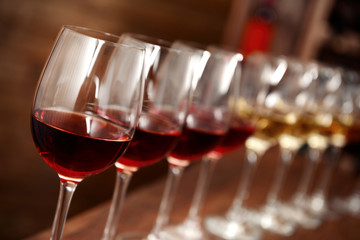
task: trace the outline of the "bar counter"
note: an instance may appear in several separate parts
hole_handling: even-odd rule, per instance
[[[157,213],[165,182],[166,175],[149,184],[144,185],[129,193],[126,198],[119,224],[119,231],[123,233],[148,232],[153,226]],[[204,216],[211,214],[221,214],[225,212],[233,200],[240,178],[244,156],[243,149],[225,156],[217,165],[215,170],[202,214]],[[360,218],[340,215],[335,216],[323,222],[318,228],[311,230],[298,227],[293,235],[289,237],[284,237],[267,232],[263,232],[263,240],[284,239],[301,240],[306,239],[351,240],[360,239]],[[108,201],[102,204],[73,217],[67,220],[63,235],[63,240],[77,240],[81,239],[92,240],[100,240],[102,235],[109,208],[110,202]],[[250,193],[245,205],[251,208],[259,208],[264,202],[278,162],[278,151],[274,147],[260,161],[252,186]],[[170,220],[171,224],[180,223],[187,214],[193,193],[201,161],[197,161],[186,169],[182,178]],[[290,198],[298,184],[304,164],[304,156],[297,154],[289,170],[281,196],[284,201]],[[354,179],[348,172],[337,171],[332,189],[337,195],[353,185]],[[49,239],[51,229],[49,229],[29,237],[25,240],[42,240]]]

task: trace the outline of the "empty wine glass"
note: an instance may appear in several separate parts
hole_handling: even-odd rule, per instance
[[[122,155],[129,144],[134,132],[142,102],[143,88],[142,74],[144,62],[144,49],[119,44],[119,37],[117,36],[85,28],[73,26],[63,26],[58,36],[52,51],[41,75],[33,103],[31,126],[34,141],[38,151],[46,163],[57,172],[60,179],[60,191],[50,239],[61,239],[63,229],[71,200],[78,183],[87,177],[103,171],[114,164],[116,159]]]
[[[244,207],[244,201],[248,193],[257,164],[259,160],[265,153],[268,149],[276,143],[275,139],[262,133],[261,126],[255,125],[255,132],[246,139],[245,144],[246,152],[245,165],[242,171],[242,175],[239,186],[232,204],[224,215],[210,215],[205,218],[204,224],[207,231],[216,236],[226,239],[259,239],[262,232],[258,225],[253,223],[250,219],[256,213]],[[262,102],[262,97],[268,90],[269,85],[265,82],[264,78],[269,68],[267,56],[263,54],[253,54],[248,57],[244,63],[240,86],[240,91],[235,110],[235,117],[239,116],[248,120],[256,123],[258,116],[256,112],[256,106]]]
[[[103,235],[103,240],[112,240],[116,237],[118,225],[127,187],[133,174],[140,168],[153,164],[163,159],[174,147],[182,131],[188,109],[191,85],[194,73],[193,69],[197,66],[196,62],[199,56],[190,51],[171,48],[171,44],[167,41],[144,35],[128,33],[121,36],[121,42],[133,46],[137,46],[144,47],[146,51],[145,68],[144,75],[145,80],[144,97],[142,109],[134,136],[125,154],[115,162],[117,173],[116,182],[109,213]]]

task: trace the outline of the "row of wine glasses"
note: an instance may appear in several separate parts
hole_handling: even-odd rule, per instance
[[[195,60],[191,52],[187,51],[180,51],[170,47],[171,43],[161,40],[137,34],[122,34],[120,42],[133,46],[138,46],[146,48],[146,56],[144,76],[145,80],[144,96],[142,110],[139,117],[139,122],[133,138],[125,154],[116,161],[117,177],[110,210],[104,232],[103,239],[115,239],[122,206],[124,201],[127,187],[134,172],[141,168],[159,161],[173,149],[178,139],[182,133],[189,102],[192,77],[192,68]]]
[[[145,239],[150,240],[181,239],[198,240],[209,239],[211,235],[226,239],[260,239],[263,229],[290,236],[297,225],[316,228],[322,221],[326,207],[326,192],[340,152],[346,141],[346,134],[350,125],[354,126],[354,98],[358,92],[356,74],[321,65],[317,63],[303,63],[287,57],[276,57],[257,53],[249,56],[244,60],[242,55],[216,46],[201,46],[195,43],[183,41],[168,41],[134,33],[125,33],[119,36],[76,26],[64,26],[60,32],[41,76],[33,104],[31,125],[35,145],[46,163],[56,171],[59,176],[61,185],[58,203],[50,239],[60,239],[71,200],[76,187],[84,178],[101,172],[114,165],[116,169],[115,187],[102,239],[107,240]],[[122,207],[131,178],[138,169],[158,162],[166,158],[169,168],[162,199],[154,226],[149,233],[119,233],[118,228]],[[245,164],[240,185],[232,204],[223,216],[208,216],[202,220],[201,212],[216,164],[224,155],[244,146],[246,151]],[[267,150],[276,145],[280,148],[280,161],[264,207],[255,211],[246,208],[243,203],[250,187],[257,164]],[[201,166],[192,202],[187,216],[181,224],[172,225],[169,221],[178,187],[184,171],[196,160],[201,160]],[[284,203],[279,200],[279,194],[283,187],[288,168],[299,149],[305,144],[308,146],[309,160],[303,174],[303,178],[291,203]],[[325,170],[315,194],[309,196],[308,189],[314,167],[326,149],[332,149],[334,153]]]
[[[241,59],[240,54],[223,51],[217,49],[207,50],[193,47],[191,43],[177,41],[172,43],[139,34],[125,34],[121,37],[123,43],[132,45],[145,46],[151,56],[152,62],[147,67],[143,110],[140,116],[139,126],[128,149],[122,157],[118,159],[115,165],[118,171],[118,178],[107,223],[105,229],[103,239],[114,239],[117,235],[117,229],[122,203],[131,172],[167,157],[169,164],[169,173],[157,220],[153,229],[147,236],[141,236],[137,233],[120,235],[121,239],[132,239],[136,238],[159,239],[163,227],[167,224],[178,184],[184,169],[193,160],[198,158],[210,150],[218,143],[229,127],[231,111],[230,97],[234,97],[236,84],[233,77],[233,72]],[[152,126],[152,134],[157,133],[157,139],[150,138],[140,131],[143,123]],[[165,131],[168,127],[172,134],[174,142],[164,138],[168,135]],[[149,112],[157,121],[149,124]],[[163,128],[159,119],[165,123]],[[181,87],[186,90],[181,92]]]
[[[126,33],[119,36],[76,26],[64,26],[60,32],[39,81],[32,110],[32,131],[35,144],[44,160],[58,173],[61,181],[61,188],[51,238],[60,240],[71,200],[77,184],[87,177],[115,165],[117,174],[112,202],[102,239],[127,239],[116,232],[127,187],[134,172],[141,168],[167,158],[169,165],[169,173],[157,220],[152,231],[141,239],[163,239],[164,229],[168,222],[177,187],[184,170],[192,161],[200,158],[215,148],[221,141],[229,130],[240,80],[239,74],[242,58],[241,54],[224,50],[215,46],[207,47],[200,47],[193,43],[181,41],[170,42],[138,34]],[[175,232],[168,231],[167,234],[175,237]],[[192,220],[196,223],[196,216]]]
[[[318,227],[323,221],[329,217],[331,213],[328,198],[329,189],[333,173],[340,160],[342,149],[350,140],[349,135],[351,128],[356,128],[359,109],[357,96],[359,91],[358,87],[359,83],[358,74],[355,72],[323,65],[318,66],[318,75],[314,83],[314,93],[307,106],[304,121],[304,126],[308,133],[307,143],[308,159],[303,174],[301,182],[293,198],[291,205],[297,211],[290,211],[293,220],[301,226],[305,228],[312,229]],[[315,188],[311,193],[309,190],[309,185],[313,177],[314,169],[315,165],[319,164],[322,159],[324,163],[323,173],[317,180]]]
[[[349,97],[351,102],[352,95],[347,88],[351,85],[339,69],[323,65],[319,67],[318,75],[314,84],[314,91],[313,96],[306,108],[306,112],[304,118],[304,126],[308,133],[307,142],[308,150],[307,148],[308,160],[303,173],[302,180],[294,196],[292,205],[297,206],[298,211],[293,214],[294,220],[300,223],[301,226],[307,228],[315,228],[321,223],[324,216],[326,205],[325,198],[331,174],[334,169],[336,163],[340,158],[341,148],[345,145],[348,128],[352,125],[353,120],[352,113],[347,113],[346,105],[350,106],[345,97]],[[315,165],[319,163],[325,156],[325,151],[332,152],[326,156],[326,162],[323,174],[318,181],[318,185],[311,197],[308,195],[310,183]]]
[[[193,161],[204,155],[213,149],[221,140],[228,130],[230,125],[232,108],[232,104],[231,100],[235,99],[236,89],[239,79],[234,77],[237,68],[242,58],[240,54],[223,50],[217,47],[213,47],[206,49],[193,43],[181,41],[176,41],[172,43],[172,48],[183,50],[191,50],[197,58],[199,65],[193,65],[196,69],[192,83],[190,100],[182,134],[179,137],[174,147],[165,156],[169,164],[169,169],[165,187],[157,219],[151,232],[143,236],[133,233],[120,234],[121,239],[185,239],[189,236],[184,236],[184,233],[190,233],[195,234],[194,226],[198,226],[198,220],[197,216],[191,213],[188,219],[183,225],[177,226],[168,226],[170,214],[172,209],[178,186],[184,170]]]
[[[285,220],[279,209],[283,206],[278,198],[284,182],[288,168],[291,163],[295,153],[297,152],[304,142],[299,124],[299,120],[303,110],[303,106],[307,98],[306,91],[312,81],[307,81],[303,77],[305,72],[310,74],[312,69],[304,66],[297,61],[283,57],[275,57],[259,54],[249,57],[245,63],[244,70],[243,81],[249,81],[259,83],[263,89],[257,96],[256,102],[253,106],[254,114],[257,118],[255,134],[247,140],[246,144],[247,156],[246,163],[241,184],[232,205],[224,216],[211,216],[206,219],[205,223],[209,231],[226,239],[238,238],[251,239],[259,239],[261,235],[260,225],[265,229],[280,233],[289,233],[293,231],[294,227],[293,222]],[[280,150],[280,159],[279,164],[276,170],[275,177],[268,193],[266,201],[262,209],[256,212],[250,211],[243,206],[244,199],[249,189],[248,188],[258,160],[268,149],[274,145],[278,145]],[[247,216],[245,220],[243,216]]]
[[[337,68],[314,62],[308,63],[303,63],[294,59],[283,57],[275,57],[259,54],[248,58],[244,65],[244,73],[242,81],[246,81],[250,77],[254,78],[253,82],[266,82],[268,88],[264,94],[259,94],[255,109],[258,119],[255,132],[246,142],[247,152],[257,134],[266,135],[261,139],[266,139],[265,152],[274,140],[280,149],[280,162],[263,208],[251,210],[242,205],[258,159],[264,152],[259,150],[259,154],[248,154],[246,164],[236,197],[227,212],[221,216],[209,216],[205,218],[206,229],[213,234],[224,239],[261,239],[261,229],[288,236],[294,232],[297,226],[312,228],[319,226],[326,216],[327,210],[327,194],[332,174],[340,158],[341,148],[346,144],[349,128],[358,128],[359,100],[359,77],[356,72]],[[279,198],[279,193],[284,186],[287,170],[294,156],[303,145],[307,145],[308,157],[298,189],[290,202],[282,202]],[[314,165],[319,162],[326,148],[330,152],[322,176],[314,180],[313,173]],[[317,186],[313,192],[309,192],[309,181],[318,181]],[[252,72],[248,77],[246,71],[256,64],[258,72]],[[353,200],[357,193],[355,189],[349,201]]]

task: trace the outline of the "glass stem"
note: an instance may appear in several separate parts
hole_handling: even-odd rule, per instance
[[[356,184],[354,188],[352,196],[355,196],[360,197],[360,178],[359,176],[356,182]]]
[[[169,221],[170,215],[173,205],[180,181],[183,174],[185,168],[182,166],[178,166],[170,164],[166,181],[164,192],[161,200],[159,212],[154,226],[149,236],[150,239],[159,239],[159,234],[161,230]]]
[[[267,200],[267,206],[271,206],[275,205],[278,200],[280,190],[281,190],[288,168],[289,167],[293,157],[293,153],[289,150],[285,149],[281,149],[280,151],[281,159],[275,174],[275,179],[268,195]]]
[[[207,194],[211,178],[213,174],[218,159],[205,156],[201,162],[201,166],[199,175],[197,183],[191,205],[189,211],[188,215],[185,221],[185,224],[189,224],[191,226],[200,226],[201,224],[200,211],[202,210]]]
[[[103,234],[102,240],[114,240],[116,236],[119,221],[122,208],[128,187],[133,173],[129,171],[125,171],[123,170],[117,169],[115,185],[112,199],[108,216]]]
[[[59,194],[56,211],[55,217],[53,222],[51,235],[50,240],[60,240],[63,232],[63,230],[68,212],[71,201],[72,198],[78,183],[73,182],[69,181],[60,181],[60,189]]]
[[[232,204],[226,214],[227,218],[231,219],[232,220],[238,220],[236,219],[242,216],[241,212],[243,208],[243,204],[248,192],[250,188],[251,183],[259,161],[258,161],[260,156],[255,152],[247,148],[246,151],[246,160],[244,168],[243,168],[241,180],[234,199]]]
[[[322,199],[325,204],[326,195],[327,195],[331,179],[332,176],[341,154],[341,148],[339,147],[331,147],[330,150],[330,154],[328,154],[329,159],[327,159],[327,163],[325,164],[325,168],[320,180],[319,184],[314,193],[314,196],[319,199]]]
[[[316,163],[318,163],[322,157],[323,151],[319,149],[312,148],[308,148],[308,160],[301,178],[299,186],[297,191],[294,196],[294,203],[299,206],[303,205],[309,189],[310,183],[312,179]]]
[[[352,194],[347,198],[347,206],[351,214],[358,215],[360,212],[360,178],[358,177],[357,181]]]

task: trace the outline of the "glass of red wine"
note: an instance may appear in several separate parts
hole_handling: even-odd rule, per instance
[[[144,63],[145,49],[119,44],[119,37],[114,35],[77,26],[63,26],[58,36],[52,51],[44,68],[36,91],[31,113],[31,128],[34,142],[41,156],[48,165],[57,172],[60,179],[60,191],[50,239],[61,239],[62,234],[71,200],[78,183],[85,178],[103,171],[112,166],[119,157],[123,154],[132,138],[141,108],[143,92],[143,80],[142,75]]]
[[[115,164],[117,172],[115,187],[108,217],[102,239],[107,240],[111,240],[117,238],[117,230],[123,204],[128,186],[132,176],[139,169],[158,162],[163,159],[174,147],[182,132],[188,110],[191,87],[191,83],[194,75],[194,69],[202,56],[193,55],[193,51],[176,49],[168,42],[164,40],[148,36],[131,33],[121,35],[121,42],[129,45],[142,47],[146,49],[145,69],[144,73],[145,83],[143,104],[138,123],[134,136],[125,154],[118,159]]]
[[[178,187],[180,181],[185,168],[194,161],[200,159],[214,149],[222,140],[228,131],[231,124],[234,101],[237,92],[238,84],[240,79],[235,77],[236,69],[242,59],[242,54],[217,49],[219,50],[208,51],[210,54],[206,61],[202,61],[204,65],[201,73],[193,82],[191,100],[184,131],[175,147],[169,154],[167,158],[169,165],[169,171],[157,219],[153,228],[147,239],[191,239],[195,237],[198,239],[197,233],[205,234],[199,226],[201,220],[196,217],[192,218],[187,218],[183,224],[173,226],[169,225],[169,219]],[[177,42],[176,45],[183,48],[201,49],[188,43]],[[207,238],[203,234],[201,238]]]

